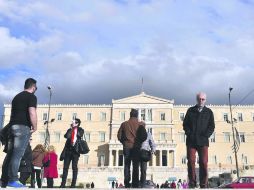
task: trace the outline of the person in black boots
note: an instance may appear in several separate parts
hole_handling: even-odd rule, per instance
[[[74,188],[76,185],[78,171],[78,167],[77,167],[80,155],[79,150],[78,142],[80,141],[84,134],[84,130],[80,127],[81,121],[80,119],[76,118],[75,119],[71,124],[71,128],[69,128],[64,136],[67,140],[66,141],[65,146],[60,157],[60,160],[64,159],[63,170],[62,181],[60,187],[61,188],[65,188],[68,171],[71,160],[72,162],[72,167],[73,173],[72,177],[71,188]]]

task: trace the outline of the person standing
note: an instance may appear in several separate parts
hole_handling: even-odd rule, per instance
[[[124,164],[124,184],[126,188],[130,188],[130,167],[132,161],[132,188],[138,188],[139,186],[139,176],[140,156],[139,154],[142,142],[146,141],[147,135],[145,128],[145,123],[138,120],[138,110],[134,109],[131,109],[130,115],[130,119],[129,120],[122,123],[118,131],[118,132],[117,136],[119,141],[123,144]]]
[[[198,152],[199,160],[199,172],[200,188],[208,188],[208,172],[207,168],[208,160],[208,156],[209,138],[214,131],[215,127],[214,116],[212,110],[205,106],[206,99],[207,97],[205,93],[201,92],[196,95],[197,104],[194,106],[189,108],[184,119],[183,124],[183,128],[187,137],[186,142],[187,149],[188,169],[189,184],[189,188],[195,188],[197,184],[196,177],[195,168],[196,156],[196,152]]]
[[[63,168],[62,182],[61,183],[60,188],[65,188],[70,162],[72,162],[72,167],[73,173],[72,177],[71,188],[75,188],[77,179],[78,171],[78,163],[80,155],[79,150],[79,145],[78,141],[80,141],[84,134],[84,130],[80,127],[81,121],[80,119],[76,118],[75,119],[71,124],[71,128],[67,130],[66,134],[63,136],[67,139],[65,145],[63,152],[64,152],[64,158],[63,156],[64,161]]]
[[[156,152],[156,146],[151,133],[149,132],[147,132],[147,139],[142,143],[141,150],[143,149],[147,151],[150,151],[152,155],[153,154]],[[142,188],[145,184],[146,180],[147,162],[143,161],[142,160],[141,158],[141,162],[140,167],[141,171],[140,180],[141,186]]]
[[[7,186],[12,187],[26,187],[18,180],[18,172],[21,159],[24,154],[30,138],[31,134],[37,130],[37,115],[36,111],[37,103],[37,98],[34,94],[37,89],[36,82],[33,78],[29,78],[25,80],[24,91],[23,91],[16,95],[12,101],[12,105],[10,121],[10,134],[13,138],[12,143],[13,145],[8,148],[7,154],[11,154],[9,163],[8,168],[8,172],[9,180]]]
[[[42,162],[45,155],[46,150],[42,144],[39,144],[33,149],[32,154],[33,162],[32,160],[33,166],[33,168],[31,176],[31,188],[35,188],[35,174],[36,176],[36,180],[38,188],[40,188],[42,187],[41,176],[41,172],[43,164],[43,162]]]
[[[58,178],[58,174],[57,163],[58,157],[56,153],[55,152],[55,147],[52,145],[51,144],[48,148],[48,152],[45,155],[43,159],[44,169],[44,173],[43,175],[46,179],[47,177],[47,188],[53,188],[54,184],[54,178]],[[47,163],[49,164],[46,164]]]

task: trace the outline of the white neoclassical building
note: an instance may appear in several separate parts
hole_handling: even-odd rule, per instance
[[[96,187],[108,187],[112,180],[117,180],[119,184],[123,182],[123,157],[122,146],[117,139],[117,132],[122,122],[129,119],[129,113],[132,107],[139,110],[139,119],[145,121],[147,130],[151,132],[157,146],[157,150],[149,164],[147,174],[147,178],[155,182],[160,184],[173,177],[187,179],[187,165],[185,141],[185,137],[182,124],[186,111],[192,105],[175,105],[173,100],[164,99],[148,95],[143,92],[138,95],[116,100],[112,100],[112,104],[107,105],[81,104],[61,104],[51,105],[49,121],[54,118],[53,122],[49,123],[50,139],[50,144],[54,145],[59,156],[64,145],[65,141],[63,136],[69,127],[73,118],[77,117],[81,119],[85,133],[84,137],[88,142],[90,149],[90,153],[80,156],[78,182],[86,184],[94,182]],[[235,162],[234,155],[232,151],[232,132],[231,125],[226,122],[230,118],[229,105],[208,105],[214,112],[216,126],[214,134],[210,137],[209,160],[209,176],[213,176],[225,172],[232,172],[235,168]],[[254,105],[239,105],[233,107],[233,117],[238,121],[234,124],[238,130],[241,144],[238,154],[238,161],[242,173],[244,173],[244,168],[253,168],[254,164],[253,154],[250,148],[254,145]],[[38,117],[38,130],[33,136],[32,148],[39,143],[43,144],[45,139],[45,123],[48,119],[48,105],[38,105],[37,111]],[[4,104],[4,125],[8,123],[11,111],[11,104]],[[59,162],[59,173],[62,174],[62,162]],[[4,159],[4,154],[0,154],[0,161]],[[69,172],[69,179],[72,172]],[[57,183],[61,183],[59,178]]]

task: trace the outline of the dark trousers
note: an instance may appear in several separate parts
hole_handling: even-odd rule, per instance
[[[70,163],[71,162],[72,162],[72,166],[73,174],[72,178],[71,187],[75,187],[76,185],[77,177],[78,173],[78,169],[77,164],[78,166],[79,157],[80,155],[73,151],[66,151],[64,161],[64,165],[62,178],[62,182],[60,187],[65,187],[66,183],[66,180],[68,175],[68,171]]]
[[[196,187],[196,179],[195,166],[196,156],[196,152],[198,152],[199,160],[199,175],[200,187],[203,188],[207,188],[208,186],[208,172],[207,168],[208,162],[208,146],[197,146],[195,147],[187,146],[187,150],[188,168],[189,186],[191,188]]]
[[[31,173],[32,172],[20,172],[20,176],[19,181],[24,185],[26,185],[26,182],[29,177],[30,177]]]
[[[2,182],[1,187],[5,188],[7,186],[8,180],[8,165],[11,155],[12,154],[6,154],[5,158],[2,165],[2,169],[1,182]]]
[[[54,182],[53,178],[47,178],[47,188],[53,188]]]
[[[140,178],[141,185],[143,186],[144,182],[145,184],[146,178],[147,164],[147,162],[145,162],[141,161],[140,164],[141,175]]]
[[[33,169],[31,176],[31,187],[34,188],[35,186],[35,177],[36,175],[36,180],[38,188],[41,188],[42,187],[41,176],[41,170],[39,169]]]
[[[139,186],[139,168],[140,164],[139,153],[139,149],[131,148],[133,149],[125,148],[123,149],[124,159],[124,181],[125,187],[129,188],[130,186],[130,166],[132,162],[132,188],[138,188]]]

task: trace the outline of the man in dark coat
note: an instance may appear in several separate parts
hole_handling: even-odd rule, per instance
[[[139,180],[140,152],[141,145],[147,138],[147,133],[145,129],[145,123],[138,120],[138,110],[134,109],[131,109],[130,115],[130,119],[129,120],[122,123],[118,131],[118,140],[123,144],[124,164],[124,183],[126,188],[130,188],[130,167],[132,161],[132,188],[138,188],[139,186]]]
[[[63,136],[67,139],[65,145],[65,146],[60,159],[63,158],[64,160],[63,172],[61,186],[60,184],[60,188],[65,188],[68,171],[71,160],[72,162],[72,167],[73,173],[72,177],[71,188],[75,188],[76,184],[77,177],[78,171],[78,167],[77,167],[80,155],[79,150],[79,142],[83,136],[84,134],[84,130],[80,127],[81,121],[80,119],[76,118],[75,119],[71,124],[71,128],[67,130],[66,134]]]
[[[214,116],[212,110],[205,106],[206,98],[206,93],[201,92],[196,95],[197,100],[197,104],[194,106],[189,108],[184,119],[183,124],[183,128],[187,137],[186,141],[187,151],[188,166],[189,188],[196,188],[196,177],[195,168],[196,156],[196,152],[198,152],[199,158],[199,170],[200,188],[208,188],[208,172],[207,168],[208,160],[208,154],[209,138],[214,131],[215,127]]]

